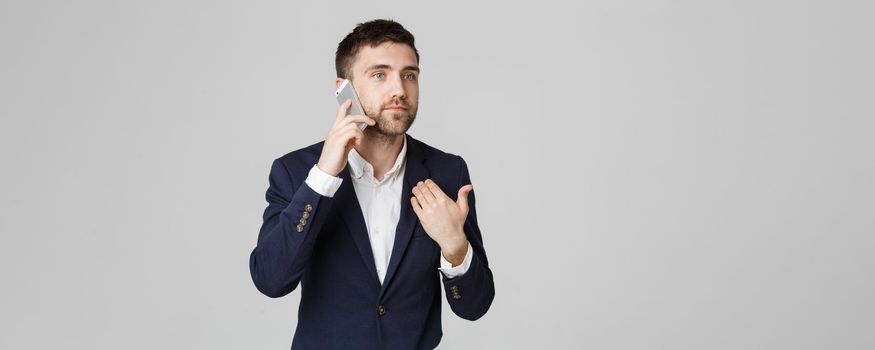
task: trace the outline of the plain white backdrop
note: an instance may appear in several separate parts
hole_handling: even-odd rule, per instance
[[[685,1],[479,2],[3,1],[0,5],[0,263],[0,349],[282,349],[290,346],[300,292],[272,300],[258,293],[249,278],[248,257],[257,240],[271,160],[324,138],[335,113],[333,61],[337,43],[358,23],[376,18],[394,18],[415,34],[422,61],[420,113],[410,135],[467,160],[476,191],[479,219],[496,284],[496,299],[488,315],[472,324],[444,311],[443,349],[870,349],[875,347],[875,154],[874,3],[867,1]]]

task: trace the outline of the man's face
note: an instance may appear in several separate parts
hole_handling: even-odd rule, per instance
[[[412,48],[405,44],[387,42],[375,47],[365,46],[360,49],[351,67],[351,79],[367,116],[376,120],[375,126],[367,128],[375,132],[388,136],[403,135],[413,123],[418,109],[419,71],[416,55]]]

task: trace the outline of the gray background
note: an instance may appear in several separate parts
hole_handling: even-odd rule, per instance
[[[491,311],[478,322],[463,321],[445,310],[443,349],[870,349],[875,347],[875,237],[875,187],[873,3],[869,1],[594,1],[559,6],[542,0],[526,3],[369,2],[339,3],[176,1],[3,1],[0,7],[1,177],[0,348],[179,349],[284,349],[290,345],[300,292],[272,300],[256,292],[246,266],[260,226],[270,162],[277,156],[323,139],[335,112],[333,56],[337,42],[360,21],[392,17],[414,32],[422,58],[420,114],[411,135],[467,159],[478,197],[478,212],[498,291]]]

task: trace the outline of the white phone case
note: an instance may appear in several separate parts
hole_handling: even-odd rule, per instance
[[[341,85],[336,91],[336,97],[339,104],[343,104],[346,100],[351,99],[353,104],[347,109],[347,115],[366,115],[359,100],[351,82],[346,78],[341,84]],[[359,123],[359,127],[363,130],[367,127],[367,123]]]

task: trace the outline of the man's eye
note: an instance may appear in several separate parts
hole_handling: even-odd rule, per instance
[[[378,79],[382,79],[385,75],[383,73],[379,72],[372,74],[372,77]]]
[[[412,73],[408,73],[404,75],[404,79],[409,80],[414,80],[416,79],[416,75]]]

